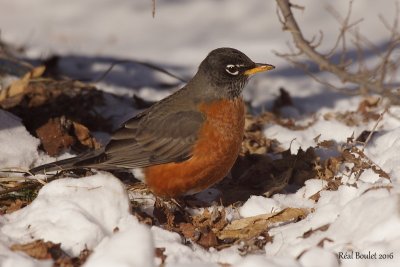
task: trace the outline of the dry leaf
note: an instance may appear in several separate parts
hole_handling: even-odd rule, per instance
[[[19,199],[18,199],[14,202],[7,208],[6,213],[7,214],[9,214],[13,212],[18,210],[27,205],[28,202],[27,201],[23,201]]]
[[[369,96],[371,97],[367,97],[362,101],[360,103],[357,110],[358,111],[362,113],[367,113],[369,109],[377,107],[379,102],[380,102],[381,98],[376,96]]]
[[[24,244],[16,244],[12,245],[10,249],[13,251],[19,251],[23,252],[36,259],[41,260],[54,259],[54,266],[70,267],[79,266],[83,265],[91,253],[91,251],[87,249],[82,250],[78,257],[71,257],[61,249],[61,244],[55,244],[49,241],[45,242],[42,240],[37,240],[30,243]]]
[[[50,248],[56,247],[60,248],[60,244],[55,244],[51,242],[45,242],[42,240],[37,240],[30,243],[24,244],[16,244],[12,245],[10,249],[13,251],[20,251],[25,253],[34,258],[42,260],[45,259],[51,259],[52,257],[51,253],[49,251]]]
[[[315,137],[313,139],[314,142],[317,143],[319,142],[319,138],[321,137],[321,134],[320,134]]]
[[[215,247],[218,245],[218,241],[216,235],[213,231],[212,231],[208,227],[202,230],[201,233],[199,240],[198,238],[197,244],[198,244],[205,248]]]
[[[19,103],[23,97],[23,94],[26,88],[29,83],[29,79],[23,79],[25,78],[18,80],[17,80],[12,83],[9,87],[2,90],[0,90],[0,106],[3,108],[7,108],[15,105]]]
[[[186,239],[189,239],[195,242],[196,241],[197,241],[200,236],[200,233],[197,231],[195,226],[191,223],[182,223],[179,225],[179,229],[180,231]]]
[[[375,165],[372,165],[371,168],[375,173],[379,175],[379,177],[385,178],[390,180],[390,177],[388,173],[383,170],[379,167]]]
[[[28,85],[29,85],[31,79],[39,77],[43,74],[45,70],[45,66],[40,66],[33,69],[29,72],[25,74],[22,78],[13,82],[9,87],[5,89],[0,91],[0,105],[3,107],[7,107],[11,103],[6,103],[9,102],[19,102],[22,98],[23,97]]]
[[[50,119],[46,124],[45,124],[36,130],[36,133],[39,138],[40,139],[44,149],[50,156],[54,156],[58,155],[65,150],[73,146],[79,150],[83,150],[100,148],[101,146],[90,134],[88,128],[83,125],[73,121],[69,120],[64,117]]]
[[[210,212],[209,209],[205,209],[203,213],[196,215],[192,217],[191,222],[184,222],[179,224],[178,230],[185,238],[190,240],[196,243],[205,248],[218,247],[219,243],[216,234],[228,224],[225,217],[225,210],[220,211],[216,208]]]
[[[221,232],[217,233],[217,237],[220,239],[249,239],[257,236],[262,232],[266,231],[269,226],[276,223],[288,222],[296,220],[303,218],[308,214],[308,210],[297,208],[287,208],[281,211],[269,214],[266,214],[245,218],[233,221],[224,228]]]
[[[160,248],[159,247],[155,248],[155,257],[159,258],[161,261],[161,265],[162,267],[164,263],[165,265],[165,261],[167,257],[164,253],[165,252],[165,248],[164,247]]]
[[[38,66],[31,70],[29,74],[29,78],[36,78],[41,77],[44,73],[46,69],[46,67],[44,66]]]
[[[50,119],[46,124],[41,127],[37,129],[36,133],[39,138],[40,139],[44,149],[50,156],[56,156],[66,149],[72,146],[75,142],[74,138],[69,134],[69,130],[70,126],[66,120],[62,118],[57,118],[53,119]]]
[[[314,200],[312,201],[318,202],[318,201],[320,198],[320,192],[322,191],[318,191],[318,192],[309,197],[309,199]]]
[[[324,225],[323,225],[315,229],[311,229],[305,232],[304,232],[302,237],[304,238],[308,238],[309,237],[314,233],[318,231],[323,231],[323,232],[328,230],[330,225],[331,224],[326,224]]]
[[[156,198],[156,200],[154,204],[153,215],[157,220],[159,224],[164,225],[168,229],[173,229],[175,228],[174,221],[175,217],[174,213],[171,209],[171,207],[168,207],[164,201],[159,198]]]
[[[335,146],[336,142],[333,140],[325,140],[320,142],[319,142],[316,144],[320,147],[327,148],[331,148]]]
[[[317,246],[320,247],[324,248],[322,247],[324,247],[324,243],[327,242],[333,242],[335,241],[327,237],[326,237],[322,239],[318,242]]]
[[[89,129],[85,126],[79,123],[75,122],[73,122],[73,126],[75,135],[78,140],[83,146],[93,149],[97,149],[101,147],[101,144],[96,141],[96,139],[91,136]]]

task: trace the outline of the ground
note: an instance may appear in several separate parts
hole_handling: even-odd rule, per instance
[[[9,266],[245,266],[400,266],[400,215],[399,211],[400,147],[400,108],[377,95],[348,95],[333,91],[273,53],[289,51],[290,34],[281,30],[274,1],[156,1],[154,19],[152,1],[121,1],[96,0],[59,2],[50,0],[24,1],[0,1],[1,48],[0,84],[0,266]],[[246,131],[240,156],[229,176],[220,183],[199,194],[174,203],[155,198],[144,185],[130,174],[92,171],[69,173],[48,177],[26,177],[17,172],[104,145],[113,129],[145,107],[177,90],[194,74],[199,63],[212,49],[223,46],[236,47],[255,61],[275,64],[276,70],[255,76],[243,92],[247,105]],[[395,1],[354,1],[353,20],[364,19],[358,27],[378,48],[387,41],[387,33],[378,16],[382,13],[389,21],[395,17]],[[295,13],[309,38],[320,30],[324,32],[322,51],[333,45],[340,26],[325,8],[331,1],[297,1],[307,9]],[[30,66],[13,64],[7,68],[4,52],[15,55]],[[337,12],[345,16],[349,1],[335,1]],[[330,80],[335,78],[316,68],[313,75]],[[372,65],[377,58],[371,50],[366,62]],[[108,73],[107,68],[122,60]],[[177,75],[180,80],[158,69]],[[350,54],[356,49],[349,46]]]

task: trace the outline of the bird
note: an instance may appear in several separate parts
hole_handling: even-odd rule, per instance
[[[31,174],[49,173],[53,171],[86,168],[109,171],[116,170],[130,170],[142,178],[152,192],[157,196],[167,198],[175,198],[200,192],[220,181],[227,175],[238,157],[244,134],[245,116],[245,104],[242,96],[242,92],[249,78],[254,74],[275,69],[273,65],[253,62],[250,58],[240,51],[233,48],[224,47],[212,50],[200,64],[196,73],[186,85],[171,95],[157,102],[147,109],[128,120],[112,134],[110,142],[102,148],[84,153],[72,158],[62,160],[36,167],[30,170]]]

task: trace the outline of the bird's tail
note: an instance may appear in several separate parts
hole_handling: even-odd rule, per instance
[[[74,168],[76,163],[80,161],[79,155],[78,157],[75,157],[62,160],[46,164],[32,168],[29,172],[35,175],[36,174],[44,174],[48,172],[58,171],[72,169]]]
[[[104,150],[94,150],[96,151],[91,151],[87,153],[82,154],[75,157],[70,158],[38,166],[29,170],[30,173],[35,175],[36,174],[43,174],[56,171],[68,170],[72,169],[90,167],[90,165],[86,166],[86,164],[81,164],[89,160],[94,159],[104,152],[102,151]]]

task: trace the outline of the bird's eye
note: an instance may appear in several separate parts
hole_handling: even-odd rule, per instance
[[[239,70],[237,66],[230,64],[226,66],[226,70],[229,74],[233,75],[237,75],[239,74]]]

